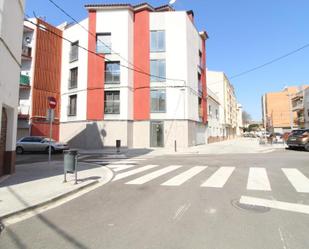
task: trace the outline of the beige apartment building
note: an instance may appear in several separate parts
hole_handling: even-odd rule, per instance
[[[222,128],[222,133],[224,138],[228,139],[236,137],[237,125],[237,101],[234,88],[227,77],[223,72],[207,71],[207,85],[211,91],[215,93],[218,97],[220,104],[220,108],[219,112],[220,114],[219,121]]]
[[[299,87],[285,87],[282,91],[278,92],[269,92],[262,96],[262,111],[263,123],[268,131],[277,132],[283,133],[297,127],[297,123],[295,122],[297,117],[296,113],[293,113],[292,108],[292,99],[298,91]]]

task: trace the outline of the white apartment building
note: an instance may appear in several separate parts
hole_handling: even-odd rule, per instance
[[[116,140],[121,140],[122,146],[139,148],[156,147],[174,147],[175,143],[180,147],[186,147],[205,143],[206,139],[207,109],[207,95],[205,70],[206,60],[206,53],[205,44],[208,37],[206,32],[199,32],[194,25],[194,15],[192,11],[175,11],[168,5],[155,8],[148,3],[138,5],[122,4],[91,4],[85,6],[90,15],[79,24],[89,29],[89,34],[77,24],[59,26],[63,31],[63,36],[72,42],[63,41],[62,47],[60,140],[68,142],[72,147],[82,147],[90,149],[101,148],[105,146],[115,146]]]
[[[220,112],[219,121],[221,126],[223,130],[222,132],[223,138],[227,139],[229,138],[233,138],[236,136],[237,122],[237,102],[235,93],[234,88],[228,79],[224,72],[207,71],[207,87],[213,92],[217,95],[220,103],[219,114]]]
[[[15,169],[15,154],[16,140],[17,122],[18,104],[19,86],[21,62],[21,47],[23,22],[24,4],[24,0],[0,0],[0,79],[0,159],[0,176],[14,173]]]
[[[217,142],[223,139],[223,127],[220,123],[220,114],[221,116],[220,109],[222,113],[222,110],[218,96],[208,88],[207,89],[207,94],[208,116],[207,137],[207,142],[210,143]]]

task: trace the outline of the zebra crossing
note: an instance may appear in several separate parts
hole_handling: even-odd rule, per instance
[[[115,172],[115,176],[113,182],[123,180],[125,185],[143,185],[161,177],[173,175],[167,180],[162,180],[161,186],[172,187],[178,187],[188,182],[193,181],[195,177],[205,172],[210,168],[207,166],[192,166],[188,168],[188,166],[184,167],[183,165],[169,165],[165,166],[155,165],[139,165],[143,161],[137,159],[138,163],[131,161],[114,162],[107,166]],[[265,191],[272,191],[271,181],[268,176],[267,169],[262,167],[250,167],[248,170],[246,190]],[[202,182],[198,187],[207,188],[223,188],[233,176],[233,175],[238,169],[232,166],[222,166],[217,169]],[[309,193],[309,178],[297,168],[281,168],[280,171],[296,192],[301,193]]]

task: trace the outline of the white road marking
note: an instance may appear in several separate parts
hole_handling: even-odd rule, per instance
[[[111,181],[116,181],[133,175],[136,174],[140,173],[147,170],[160,166],[158,165],[147,165],[143,167],[142,167],[132,170],[122,173],[116,175],[114,179]]]
[[[201,187],[206,187],[221,188],[223,187],[233,172],[235,168],[236,167],[220,167],[216,172],[201,185]]]
[[[183,166],[177,165],[172,165],[167,167],[166,167],[162,169],[158,170],[143,176],[128,182],[125,184],[139,184],[137,185],[143,184],[161,176],[177,169]]]
[[[180,220],[188,209],[190,208],[191,204],[192,203],[188,203],[186,204],[185,204],[179,207],[176,212],[173,218],[175,220]]]
[[[259,198],[245,196],[241,196],[240,202],[241,204],[252,205],[256,206],[267,207],[281,210],[294,212],[306,214],[309,214],[309,206],[301,204],[284,202],[281,201],[271,200]]]
[[[282,168],[282,170],[290,182],[296,190],[298,192],[305,193],[309,193],[309,179],[297,169],[287,168]]]
[[[187,181],[207,168],[207,166],[196,166],[178,175],[163,183],[160,185],[167,186],[178,186],[182,184]]]
[[[144,158],[135,158],[132,160],[137,161],[142,161],[147,159]]]
[[[271,191],[271,187],[269,181],[266,170],[265,168],[250,168],[249,171],[249,175],[247,185],[247,189],[250,190],[254,190]]]
[[[113,166],[117,166],[115,167],[109,167],[112,168],[114,172],[117,172],[127,169],[134,167],[136,167],[136,165],[111,165]]]
[[[136,164],[139,162],[135,161],[128,160],[125,160],[121,161],[111,162],[111,164]]]

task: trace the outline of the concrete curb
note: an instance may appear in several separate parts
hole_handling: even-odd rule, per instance
[[[73,197],[72,200],[79,196],[74,197],[80,193],[82,195],[91,191],[110,182],[114,177],[114,172],[106,167],[101,167],[108,171],[107,176],[108,176],[105,181],[95,180],[77,188],[67,192],[48,199],[32,206],[4,215],[0,217],[0,224],[9,225],[16,223],[17,222],[9,222],[15,219],[19,220],[19,217],[25,216],[25,218],[21,218],[20,221],[28,218],[34,215],[28,215],[37,211],[41,213],[40,209],[47,209],[53,208],[59,205],[58,203],[63,203],[61,205],[70,200],[70,197]],[[84,163],[91,165],[96,165],[91,163]],[[53,207],[49,207],[55,204],[57,205]]]
[[[5,215],[0,217],[0,219],[3,223],[7,219],[13,218],[13,217],[21,215],[30,211],[34,211],[34,210],[53,203],[54,202],[58,201],[78,192],[87,188],[89,188],[97,184],[99,184],[99,182],[100,181],[96,180],[92,182],[90,182],[78,188],[57,196],[46,200],[34,205]]]

